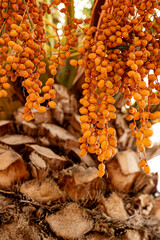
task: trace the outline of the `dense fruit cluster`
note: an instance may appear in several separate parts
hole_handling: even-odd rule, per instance
[[[28,94],[26,101],[24,112],[24,118],[27,122],[33,119],[33,113],[32,109],[35,108],[38,112],[42,113],[46,111],[46,107],[41,105],[43,103],[47,101],[49,106],[54,109],[56,103],[52,100],[55,98],[55,91],[53,88],[54,78],[56,73],[56,69],[57,65],[52,65],[52,69],[51,71],[53,78],[50,78],[46,81],[45,86],[42,87],[42,83],[39,79],[40,75],[45,72],[45,62],[43,61],[45,53],[45,51],[43,48],[43,43],[47,42],[45,35],[43,17],[46,12],[50,13],[48,6],[43,2],[40,9],[36,0],[27,1],[23,0],[12,0],[10,1],[6,0],[2,0],[0,4],[0,24],[1,28],[0,47],[0,97],[4,97],[7,96],[7,91],[10,87],[12,82],[21,81],[23,86],[26,90]],[[43,94],[41,96],[40,94],[42,90]]]
[[[79,140],[81,144],[81,155],[83,156],[88,152],[97,154],[100,162],[98,176],[103,176],[105,167],[103,161],[108,159],[115,154],[115,149],[117,145],[115,130],[109,126],[109,121],[116,118],[116,109],[114,105],[115,99],[112,97],[119,92],[121,92],[129,109],[129,115],[125,118],[132,123],[128,127],[132,130],[131,134],[137,138],[136,143],[138,147],[140,155],[140,165],[147,174],[150,170],[145,155],[145,147],[151,147],[151,142],[149,138],[153,133],[150,121],[160,118],[160,112],[150,113],[150,106],[159,104],[160,100],[160,84],[157,79],[160,74],[160,20],[157,15],[157,10],[160,9],[156,0],[133,1],[127,0],[109,0],[105,5],[101,6],[102,11],[98,26],[97,27],[91,26],[86,33],[84,44],[78,51],[82,54],[82,58],[77,62],[72,60],[71,64],[74,65],[78,64],[85,67],[85,82],[82,86],[83,90],[83,98],[79,101],[83,105],[80,109],[81,117],[81,124],[83,135]],[[137,108],[133,107],[132,102],[132,97],[137,103]],[[138,124],[141,127],[138,129]]]
[[[70,48],[75,47],[78,39],[74,35],[72,30],[76,29],[83,20],[73,19],[69,17],[68,7],[72,4],[65,0],[54,0],[50,5],[46,3],[35,1],[37,0],[2,0],[0,3],[0,57],[0,97],[7,97],[7,90],[16,80],[20,82],[27,92],[26,102],[24,112],[24,118],[27,122],[34,118],[33,109],[35,109],[40,113],[44,113],[46,110],[46,105],[54,109],[56,105],[54,101],[55,95],[55,91],[53,88],[54,78],[57,72],[57,66],[64,66],[66,58],[70,58]],[[61,8],[60,12],[66,14],[69,18],[69,24],[64,27],[64,35],[67,39],[64,46],[61,46],[61,42],[56,28],[52,26],[58,37],[58,42],[54,45],[54,49],[59,51],[58,53],[50,58],[51,63],[49,68],[53,77],[48,79],[43,87],[42,83],[39,79],[41,74],[45,73],[45,63],[43,60],[46,53],[45,49],[43,47],[48,40],[46,37],[44,25],[45,22],[43,17],[45,13],[50,14],[52,7],[57,9],[57,5],[62,3],[64,4],[64,8]]]
[[[145,147],[151,147],[151,142],[149,138],[153,133],[151,127],[151,121],[160,118],[160,112],[158,111],[151,113],[150,106],[159,104],[160,100],[160,84],[157,79],[160,74],[160,20],[157,15],[157,11],[160,10],[157,0],[145,0],[141,1],[135,0],[108,0],[105,4],[101,6],[102,11],[97,28],[93,26],[86,28],[81,27],[82,20],[70,18],[68,8],[72,4],[66,0],[53,0],[51,4],[35,1],[37,0],[1,0],[0,6],[0,97],[7,97],[7,89],[16,81],[22,82],[22,86],[26,88],[27,94],[24,112],[24,118],[27,122],[33,119],[33,108],[42,113],[46,111],[46,105],[55,109],[55,91],[53,88],[54,78],[57,72],[57,67],[65,65],[65,59],[70,57],[70,49],[76,46],[78,40],[73,31],[79,26],[85,33],[84,45],[77,50],[82,57],[78,61],[73,59],[70,62],[73,67],[79,65],[85,68],[85,82],[82,86],[83,92],[83,97],[79,102],[83,105],[80,109],[81,117],[81,125],[83,136],[79,139],[82,157],[88,153],[96,153],[100,162],[99,167],[98,176],[103,177],[105,170],[105,166],[103,161],[111,158],[116,152],[117,142],[115,129],[110,126],[109,122],[116,118],[115,95],[121,91],[128,107],[129,114],[125,117],[130,123],[131,134],[137,138],[136,142],[140,155],[140,165],[147,174],[150,170],[145,155]],[[48,79],[43,87],[39,78],[45,71],[45,63],[43,60],[46,53],[42,45],[48,41],[45,35],[43,15],[46,13],[50,14],[52,7],[57,9],[57,5],[64,3],[64,8],[61,8],[60,12],[68,16],[68,23],[64,28],[64,34],[66,41],[64,46],[61,45],[61,41],[56,28],[52,26],[57,35],[58,41],[54,46],[57,51],[57,55],[53,55],[50,59],[51,64],[49,68],[53,77]],[[137,106],[133,106],[132,99],[136,100]],[[84,22],[89,22],[87,18]]]

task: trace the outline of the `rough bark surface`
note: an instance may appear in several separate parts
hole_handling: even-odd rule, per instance
[[[88,155],[81,159],[78,140],[80,133],[80,127],[79,116],[76,112],[77,103],[72,104],[70,108],[67,98],[70,94],[66,91],[63,97],[63,91],[57,85],[59,103],[63,112],[63,119],[58,121],[54,111],[49,110],[42,122],[43,117],[37,114],[35,120],[30,123],[26,123],[21,117],[21,109],[19,109],[13,121],[0,121],[0,223],[0,240],[78,240],[119,240],[123,239],[128,240],[160,240],[160,199],[156,189],[158,178],[158,174],[152,174],[146,175],[138,166],[138,158],[136,152],[131,149],[126,150],[130,144],[128,136],[128,132],[123,116],[119,115],[117,120],[111,124],[117,128],[117,137],[123,144],[118,145],[117,153],[111,160],[106,163],[106,175],[101,179],[97,177],[97,169],[98,163],[94,155]]]

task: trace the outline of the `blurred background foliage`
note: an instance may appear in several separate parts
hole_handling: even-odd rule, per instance
[[[58,42],[58,38],[55,29],[56,29],[60,37],[61,41],[61,46],[65,45],[66,38],[63,34],[64,30],[64,26],[68,24],[68,17],[64,14],[59,11],[63,6],[63,4],[59,4],[58,9],[52,7],[51,15],[46,13],[44,18],[45,24],[46,35],[49,40],[49,41],[44,47],[46,51],[46,56],[45,60],[46,64],[46,73],[44,73],[41,77],[41,81],[44,82],[46,81],[49,76],[50,78],[50,72],[48,67],[49,65],[49,61],[50,57],[57,54],[58,50],[54,48],[54,45]],[[94,1],[95,0],[82,1],[84,0],[71,0],[72,6],[67,8],[68,9],[71,19],[76,18],[84,19],[90,17],[92,8]],[[58,72],[56,76],[56,82],[57,82],[63,85],[69,89],[71,88],[74,77],[76,72],[76,68],[71,66],[69,63],[70,59],[66,59],[65,62],[65,66],[59,66],[58,68]],[[77,30],[73,30],[75,35],[78,39],[78,46],[73,48],[71,48],[71,58],[77,59],[80,57],[78,52],[77,51],[78,47],[83,45],[84,34],[82,30],[79,28],[75,29]],[[50,4],[53,1],[49,0],[45,1]],[[84,24],[81,24],[81,27],[84,27]]]

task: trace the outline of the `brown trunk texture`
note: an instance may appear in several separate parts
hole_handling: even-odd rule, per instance
[[[81,134],[76,98],[61,86],[56,84],[57,98],[57,108],[54,110],[49,110],[43,115],[35,112],[35,120],[29,123],[24,121],[22,117],[22,107],[15,113],[13,121],[0,121],[0,235],[0,239],[5,240],[75,240],[118,240],[122,239],[131,240],[156,240],[160,239],[160,197],[156,196],[156,189],[158,178],[158,174],[151,174],[147,175],[138,167],[138,157],[134,145],[134,139],[130,136],[125,118],[121,113],[117,114],[117,119],[111,123],[117,130],[118,146],[116,155],[106,163],[106,175],[101,179],[97,177],[97,167],[98,163],[94,155],[88,155],[81,159],[78,138]],[[150,157],[153,153],[152,148],[150,150]]]

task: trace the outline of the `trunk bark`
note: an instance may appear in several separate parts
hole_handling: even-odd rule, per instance
[[[78,138],[81,134],[80,129],[79,115],[74,113],[78,112],[75,97],[62,86],[57,86],[57,101],[59,104],[59,112],[63,113],[61,119],[57,118],[56,110],[48,110],[45,116],[45,124],[42,115],[35,114],[35,120],[30,123],[26,123],[22,118],[22,109],[18,110],[14,121],[0,121],[0,128],[1,132],[0,141],[0,204],[1,212],[0,216],[1,224],[0,228],[1,238],[7,240],[38,240],[42,239],[47,240],[77,239],[81,240],[116,239],[140,240],[159,239],[160,233],[160,199],[156,189],[158,178],[157,174],[145,175],[138,165],[138,157],[134,150],[129,147],[133,142],[127,129],[125,120],[121,114],[117,114],[117,120],[112,123],[117,130],[117,135],[119,140],[118,153],[111,160],[106,163],[107,172],[102,179],[97,177],[97,167],[98,163],[94,155],[88,155],[81,159],[79,147]]]

